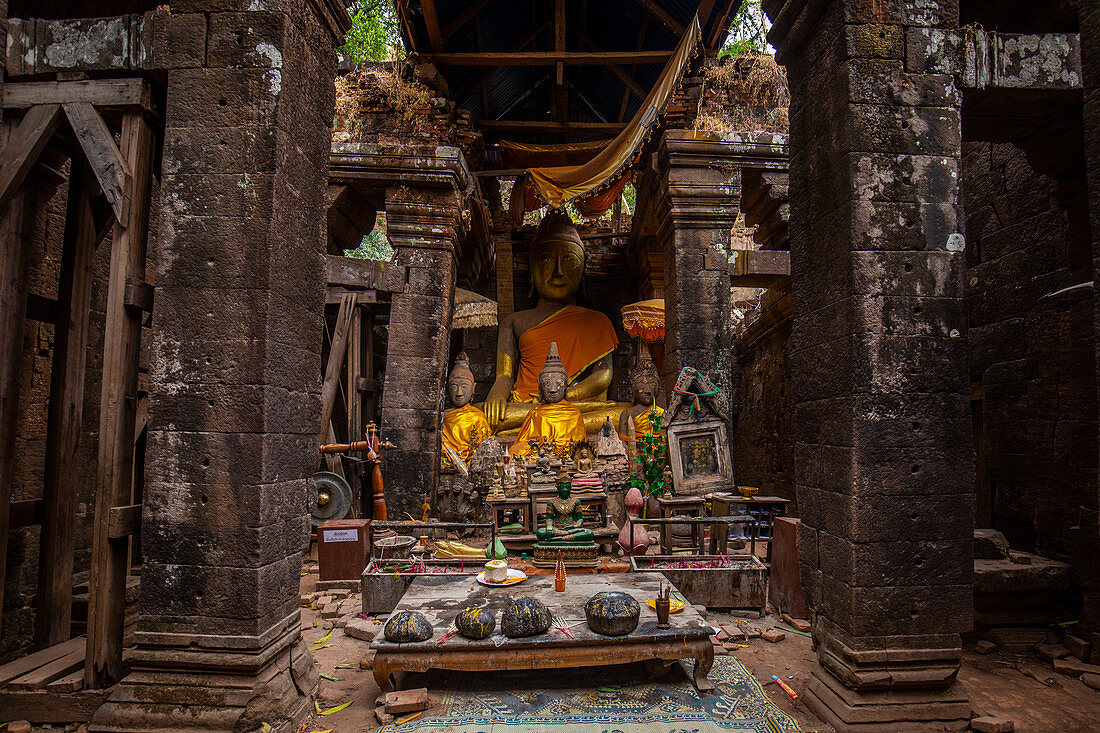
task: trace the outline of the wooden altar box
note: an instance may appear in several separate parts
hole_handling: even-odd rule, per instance
[[[342,580],[358,580],[365,569],[370,550],[368,536],[369,519],[346,519],[342,520],[327,520],[320,525],[317,531],[319,574],[319,581]]]

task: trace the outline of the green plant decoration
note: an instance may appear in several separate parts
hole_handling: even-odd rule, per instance
[[[637,442],[637,454],[634,459],[640,466],[640,475],[632,474],[623,483],[623,491],[637,487],[644,497],[660,497],[666,490],[674,494],[673,485],[665,480],[664,473],[667,462],[667,448],[664,440],[660,433],[662,418],[655,412],[650,412],[651,431],[647,431]],[[647,506],[643,505],[643,517]]]

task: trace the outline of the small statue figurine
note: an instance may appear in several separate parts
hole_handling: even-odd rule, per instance
[[[457,357],[447,384],[448,396],[454,407],[444,414],[441,431],[441,462],[443,469],[456,468],[465,475],[467,464],[480,443],[492,435],[492,431],[483,412],[470,403],[473,397],[475,381],[466,354],[462,351]]]
[[[655,366],[650,357],[647,347],[641,346],[636,365],[630,372],[630,380],[633,392],[633,404],[622,411],[619,421],[619,434],[629,449],[635,449],[635,444],[638,438],[652,432],[651,418],[653,414],[664,417],[664,410],[655,403],[659,388],[659,378]]]
[[[571,497],[571,480],[569,475],[564,469],[558,478],[557,486],[558,496],[549,500],[546,511],[546,526],[535,531],[541,545],[584,545],[593,544],[594,532],[582,526],[583,516],[580,501],[576,498]]]
[[[551,343],[549,353],[538,379],[541,403],[528,413],[511,450],[513,456],[527,456],[533,452],[530,440],[535,439],[550,444],[557,455],[564,456],[573,443],[586,440],[586,431],[581,411],[566,400],[569,377],[559,357],[557,343]]]

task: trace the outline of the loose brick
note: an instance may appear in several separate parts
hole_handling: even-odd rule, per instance
[[[397,691],[386,693],[385,700],[385,711],[390,714],[415,712],[427,709],[429,705],[428,692],[427,688],[416,688],[416,689]]]

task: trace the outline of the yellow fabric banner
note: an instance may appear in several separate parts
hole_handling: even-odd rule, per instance
[[[531,168],[517,182],[517,189],[522,184],[530,185],[544,202],[554,208],[562,208],[568,203],[574,203],[587,215],[595,215],[597,206],[606,211],[615,198],[599,196],[629,178],[640,151],[658,126],[670,97],[678,87],[689,64],[696,54],[701,37],[699,20],[696,16],[636,115],[620,134],[590,160],[583,165]],[[583,206],[585,199],[610,199],[590,207]],[[563,145],[563,151],[576,149],[576,143]],[[519,193],[513,189],[513,198]]]

